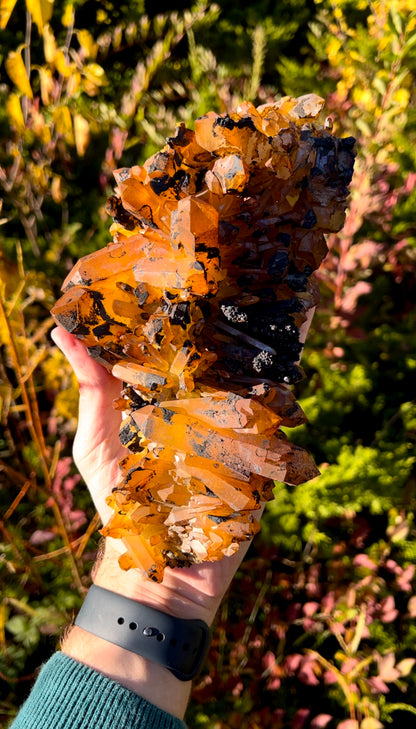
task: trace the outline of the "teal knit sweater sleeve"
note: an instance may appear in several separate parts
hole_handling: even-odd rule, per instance
[[[44,665],[30,694],[10,728],[17,729],[186,729],[184,722],[164,712],[132,692],[92,669],[62,653],[58,652]]]

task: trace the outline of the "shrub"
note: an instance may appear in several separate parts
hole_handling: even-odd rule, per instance
[[[357,136],[359,151],[347,224],[342,233],[328,238],[329,254],[319,274],[323,298],[303,360],[306,376],[298,392],[310,422],[290,435],[313,453],[323,475],[296,489],[277,484],[276,498],[265,513],[263,529],[221,609],[207,666],[195,689],[189,720],[192,726],[300,729],[369,729],[410,723],[416,702],[414,675],[416,607],[414,597],[415,407],[411,397],[415,366],[414,276],[415,114],[416,15],[410,0],[366,3],[353,0],[291,1],[283,7],[264,2],[244,7],[222,0],[216,5],[182,2],[160,14],[157,1],[146,16],[144,2],[99,5],[91,1],[31,3],[23,14],[23,1],[0,0],[0,117],[1,259],[0,318],[2,431],[0,435],[1,573],[4,588],[0,611],[0,675],[4,684],[0,712],[4,723],[14,714],[37,668],[55,646],[60,631],[77,609],[89,584],[89,570],[97,548],[97,517],[72,465],[71,442],[75,426],[77,390],[72,374],[47,335],[52,324],[49,311],[64,275],[78,257],[108,242],[108,220],[103,208],[114,168],[140,162],[162,144],[179,119],[188,122],[209,108],[225,111],[244,97],[261,103],[276,95],[315,92],[327,98],[326,110],[340,135]]]

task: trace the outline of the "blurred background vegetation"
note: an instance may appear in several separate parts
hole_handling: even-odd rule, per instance
[[[416,144],[416,16],[413,0],[259,0],[249,3],[128,0],[0,0],[0,390],[1,412],[0,451],[0,726],[6,727],[29,690],[38,667],[58,645],[60,632],[82,602],[98,542],[98,521],[70,457],[77,410],[77,387],[66,363],[48,336],[52,323],[49,313],[64,277],[77,258],[109,242],[109,220],[103,209],[115,168],[141,162],[161,146],[180,120],[187,123],[208,110],[227,111],[246,98],[256,103],[312,92],[324,97],[338,136],[356,136],[359,149],[348,218],[343,232],[329,237],[329,253],[319,273],[323,299],[304,353],[305,380],[296,389],[310,422],[288,435],[312,452],[323,475],[298,489],[277,484],[275,501],[268,506],[263,526],[220,611],[207,664],[195,687],[187,722],[195,729],[372,729],[414,726],[416,710],[415,471],[416,407],[414,399],[416,368],[415,274]]]

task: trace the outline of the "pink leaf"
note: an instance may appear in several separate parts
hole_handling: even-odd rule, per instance
[[[291,654],[286,657],[284,663],[284,667],[286,671],[287,675],[293,675],[298,669],[300,665],[302,658],[302,654]]]
[[[415,565],[410,565],[405,569],[396,577],[396,581],[398,586],[402,591],[406,592],[410,592],[412,588],[411,581],[413,579],[415,571]]]
[[[308,602],[303,605],[303,612],[306,617],[311,617],[316,614],[320,606],[319,602],[312,601]]]
[[[368,679],[368,684],[370,688],[373,693],[380,694],[378,693],[384,694],[389,692],[389,688],[385,682],[381,678],[377,676],[378,677],[372,677]]]
[[[275,654],[271,651],[267,651],[264,655],[262,659],[262,663],[264,667],[264,669],[270,671],[276,664],[276,659]]]
[[[354,566],[368,569],[372,571],[376,571],[377,567],[376,563],[372,560],[364,553],[363,553],[356,556],[353,561]]]
[[[416,173],[414,172],[410,172],[407,177],[406,179],[405,186],[406,192],[409,193],[412,191],[416,184]]]
[[[381,617],[381,621],[384,623],[390,623],[394,621],[398,616],[398,610],[391,610],[393,611],[389,611],[383,612],[383,614]]]
[[[330,626],[330,631],[335,635],[340,635],[344,634],[346,629],[344,623],[343,625],[340,621],[339,623],[332,623]]]
[[[324,729],[329,722],[332,718],[332,716],[328,714],[320,714],[315,717],[312,720],[310,724],[310,729]]]
[[[332,671],[329,670],[324,672],[323,677],[324,683],[327,685],[331,685],[337,683],[338,679],[336,674]]]
[[[385,623],[393,622],[398,615],[398,611],[395,607],[395,601],[393,595],[388,595],[381,603],[382,610],[381,621]]]
[[[353,719],[348,719],[337,724],[337,729],[359,729],[359,724],[357,720]]]
[[[291,723],[292,729],[302,729],[306,722],[310,714],[310,710],[306,708],[300,708],[296,713],[293,718]]]
[[[347,658],[343,663],[341,669],[342,674],[346,674],[353,670],[357,665],[359,663],[358,659],[352,658]]]
[[[72,462],[72,458],[69,456],[60,459],[57,464],[56,469],[54,486],[69,474]]]
[[[319,680],[315,674],[314,669],[317,665],[313,659],[308,656],[303,659],[298,675],[299,680],[303,683],[310,686],[314,686],[319,685]]]
[[[281,685],[281,679],[277,677],[274,677],[267,681],[267,682],[266,686],[267,690],[276,691],[280,689]]]
[[[309,598],[319,597],[321,595],[322,589],[320,578],[321,567],[318,563],[317,565],[312,565],[308,571],[307,576],[307,581],[305,587],[306,592]]]
[[[52,540],[56,535],[53,531],[49,530],[35,530],[32,534],[29,540],[30,544],[35,545],[39,545]]]
[[[396,574],[400,572],[400,568],[396,561],[392,559],[388,559],[385,564],[386,568],[390,571]]]
[[[400,675],[399,671],[395,667],[395,653],[389,653],[382,658],[379,662],[379,676],[382,680],[386,682],[390,682],[396,680]]]
[[[244,687],[242,682],[238,681],[240,682],[237,682],[232,690],[232,695],[236,697],[240,696],[241,693]]]
[[[331,613],[335,605],[335,597],[333,591],[330,591],[323,597],[321,602],[322,608],[322,609],[326,614]]]
[[[347,291],[343,298],[342,303],[341,309],[344,314],[352,313],[356,309],[358,298],[363,295],[368,294],[371,292],[372,287],[370,283],[363,281],[359,281],[352,287]]]
[[[315,620],[309,618],[305,618],[303,622],[303,627],[305,631],[305,632],[310,633],[315,632],[322,632],[323,628],[323,625]]]

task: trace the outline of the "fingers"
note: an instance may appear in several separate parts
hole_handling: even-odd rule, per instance
[[[95,361],[90,357],[86,348],[76,337],[60,327],[55,327],[51,333],[51,337],[55,343],[64,354],[68,360],[73,369],[78,381],[81,395],[87,394],[90,391],[94,391],[94,396],[100,399],[105,404],[112,402],[113,399],[119,395],[120,389],[120,383],[107,372],[104,367]]]
[[[89,490],[102,519],[107,519],[111,511],[105,502],[106,497],[119,480],[119,471],[118,462],[125,452],[119,441],[119,431],[121,420],[121,413],[113,409],[113,400],[120,396],[122,383],[113,377],[99,364],[90,357],[85,346],[73,335],[59,327],[52,330],[51,337],[67,358],[78,380],[80,392],[78,426],[73,448],[74,460]]]

